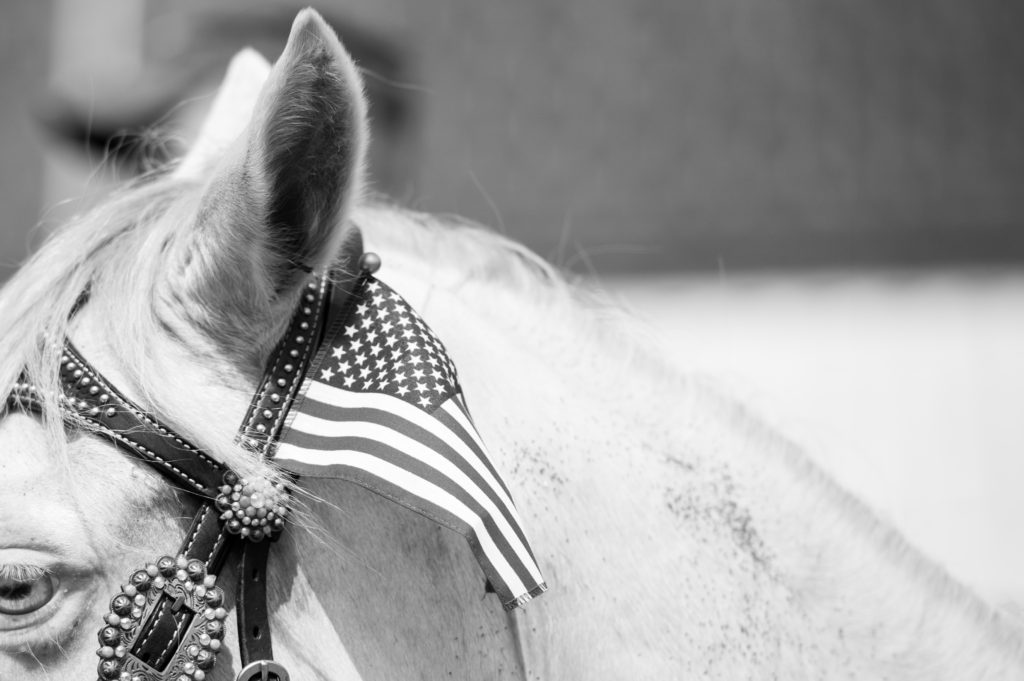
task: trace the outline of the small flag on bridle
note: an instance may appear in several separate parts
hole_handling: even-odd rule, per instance
[[[366,273],[344,304],[330,308],[337,319],[326,320],[327,333],[279,441],[276,458],[281,466],[302,476],[338,478],[358,484],[465,536],[488,581],[507,610],[523,604],[547,589],[507,486],[495,468],[469,414],[455,368],[440,340],[401,296],[380,281]]]

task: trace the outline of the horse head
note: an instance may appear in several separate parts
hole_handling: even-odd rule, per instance
[[[276,657],[296,679],[495,678],[729,678],[773,673],[792,678],[922,673],[927,678],[1007,678],[1024,663],[1020,633],[918,555],[810,465],[797,450],[706,384],[669,374],[613,314],[519,245],[479,229],[369,201],[363,188],[368,118],[358,70],[328,26],[310,9],[297,17],[284,52],[272,67],[250,51],[236,58],[196,145],[179,164],[122,189],[53,237],[0,292],[0,383],[31,383],[40,405],[34,413],[8,407],[0,428],[0,679],[96,678],[96,634],[129,574],[177,546],[197,502],[191,495],[62,416],[61,379],[66,337],[145,414],[154,414],[215,461],[247,477],[290,485],[283,471],[253,455],[238,431],[268,359],[307,292],[311,272],[353,271],[362,241],[383,257],[382,277],[427,319],[457,361],[476,424],[506,474],[553,590],[520,613],[495,608],[477,564],[459,537],[367,490],[328,479],[302,480],[294,494],[293,520],[271,552],[266,577]],[[241,664],[230,617],[220,663],[191,679],[231,680]]]

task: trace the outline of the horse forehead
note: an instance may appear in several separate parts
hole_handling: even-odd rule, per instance
[[[41,423],[34,417],[14,411],[0,418],[0,480],[4,481],[0,489],[0,503],[24,504],[26,498],[34,503],[39,497],[65,494],[64,502],[69,503],[94,492],[100,494],[105,487],[122,484],[138,492],[141,497],[151,496],[155,486],[144,479],[152,476],[138,475],[138,468],[116,451],[113,446],[94,438],[82,437],[68,444],[66,454],[59,452]]]
[[[0,493],[0,548],[5,545],[18,546],[49,545],[58,547],[66,552],[78,552],[86,550],[84,543],[86,517],[78,510],[82,505],[69,497],[76,487],[69,482],[75,476],[69,475],[50,446],[43,428],[31,417],[15,413],[0,419],[0,480],[4,481]]]
[[[3,472],[4,486],[8,488],[29,485],[36,480],[48,463],[46,437],[42,427],[36,420],[23,414],[13,413],[0,419],[0,468]]]

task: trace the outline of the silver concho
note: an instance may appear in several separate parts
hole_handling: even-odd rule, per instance
[[[215,662],[224,632],[224,621],[227,615],[223,590],[215,586],[216,576],[207,575],[203,561],[165,556],[132,574],[127,585],[111,600],[111,610],[105,617],[105,625],[99,632],[100,649],[96,652],[100,658],[98,673],[100,681],[203,681]],[[161,672],[130,654],[140,631],[140,624],[152,616],[162,597],[167,598],[171,608],[189,610],[195,615],[178,648]]]
[[[287,513],[287,505],[289,497],[287,490],[281,483],[272,483],[264,479],[248,480],[240,477],[231,470],[224,474],[224,483],[219,489],[220,494],[215,501],[225,528],[228,532],[256,542],[261,541],[265,538],[272,538],[282,530]]]

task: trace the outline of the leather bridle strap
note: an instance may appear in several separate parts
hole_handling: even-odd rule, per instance
[[[86,360],[70,341],[66,340],[59,370],[62,414],[70,424],[110,440],[115,446],[150,465],[172,484],[199,500],[199,509],[175,557],[165,556],[135,572],[111,602],[111,610],[100,633],[99,678],[138,681],[203,680],[215,661],[226,615],[223,590],[215,585],[216,577],[232,550],[239,552],[237,601],[238,633],[242,669],[235,681],[289,681],[285,668],[274,662],[267,605],[266,568],[270,542],[278,537],[287,513],[287,487],[263,480],[245,481],[121,393]],[[330,307],[332,295],[346,302],[363,275],[362,241],[357,229],[353,229],[339,261],[343,268],[307,283],[288,328],[269,359],[266,371],[238,432],[238,439],[259,459],[269,459],[308,369],[322,341],[325,311]],[[8,395],[9,408],[42,413],[46,400],[31,382],[22,378]]]
[[[232,550],[240,553],[236,607],[242,666],[262,673],[260,662],[272,662],[273,655],[266,597],[266,563],[270,539],[277,535],[268,528],[264,541],[249,524],[237,521],[228,496],[247,483],[123,395],[86,361],[70,341],[66,341],[60,372],[65,411],[75,424],[111,440],[115,445],[150,465],[172,483],[200,499],[200,507],[175,559],[167,555],[155,564],[158,572],[169,576],[181,570],[200,572],[216,576]],[[263,459],[283,426],[288,407],[297,394],[309,362],[319,344],[323,314],[329,302],[331,286],[326,277],[308,283],[286,332],[270,357],[267,370],[243,420],[238,436],[255,455]],[[149,617],[140,626],[130,655],[160,673],[169,668],[194,618],[201,616],[163,594]],[[276,665],[267,676],[285,681],[287,674]],[[148,577],[137,572],[132,579],[144,580]],[[108,664],[112,679],[115,664]],[[31,387],[18,384],[24,393]],[[103,660],[99,675],[104,676]]]
[[[290,404],[296,397],[308,367],[322,339],[325,312],[329,307],[333,287],[327,278],[322,278],[308,284],[286,332],[272,354],[263,380],[253,398],[243,423],[242,435],[261,459],[273,456],[271,449],[283,428]],[[240,655],[243,669],[239,679],[247,679],[246,670],[260,671],[254,666],[263,661],[273,661],[273,655],[266,589],[267,560],[269,552],[269,543],[245,541],[242,547],[238,570],[238,588],[236,594],[236,608]]]
[[[65,416],[76,425],[112,441],[119,448],[150,465],[172,483],[200,500],[200,506],[176,557],[167,556],[132,575],[130,583],[137,587],[156,579],[157,573],[170,579],[181,570],[198,583],[218,573],[232,550],[240,553],[236,606],[242,671],[237,679],[270,679],[286,681],[288,673],[274,662],[266,596],[266,564],[270,540],[276,538],[274,523],[268,525],[265,532],[252,529],[255,525],[229,500],[248,484],[125,396],[88,363],[68,339],[62,359],[60,373]],[[288,408],[297,394],[310,361],[321,340],[323,315],[330,301],[332,285],[325,276],[307,284],[287,331],[270,357],[265,374],[243,420],[238,437],[258,458],[265,458],[283,426]],[[178,652],[194,618],[204,616],[162,594],[145,620],[133,624],[131,657],[161,676],[140,678],[162,678],[165,670],[177,679]],[[31,409],[41,409],[41,401],[33,386],[20,382],[10,396],[12,402]],[[100,659],[100,678],[120,678],[116,675],[138,663],[124,657]],[[205,648],[192,657],[192,673],[211,667],[216,654]],[[100,632],[102,646],[105,631],[113,644],[120,634],[112,624]],[[221,618],[205,626],[222,631]],[[115,615],[119,624],[128,618]],[[276,518],[278,528],[284,517]],[[108,615],[108,625],[116,620]]]

